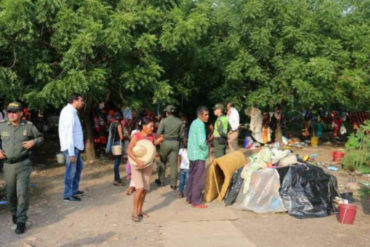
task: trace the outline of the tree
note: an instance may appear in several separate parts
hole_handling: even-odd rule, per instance
[[[55,107],[61,107],[72,92],[79,92],[86,96],[86,108],[83,115],[87,137],[87,152],[89,160],[95,158],[92,139],[91,108],[94,101],[103,101],[108,95],[116,102],[132,105],[137,108],[152,107],[154,103],[162,104],[171,103],[182,105],[185,111],[192,112],[196,105],[232,100],[241,108],[252,105],[270,109],[278,106],[285,111],[310,106],[342,107],[351,110],[367,109],[370,102],[369,67],[370,55],[369,10],[370,0],[289,0],[285,1],[271,0],[159,0],[147,1],[125,0],[66,0],[0,0],[0,97],[6,101],[20,99],[28,103],[31,109],[46,108],[50,103]]]

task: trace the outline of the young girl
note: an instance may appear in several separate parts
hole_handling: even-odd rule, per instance
[[[178,166],[180,166],[180,178],[179,193],[179,197],[182,198],[183,198],[185,194],[184,193],[187,182],[189,175],[189,162],[187,150],[187,141],[185,140],[183,144],[183,148],[180,149],[178,155]]]

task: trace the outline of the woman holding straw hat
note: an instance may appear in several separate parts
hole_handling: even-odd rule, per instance
[[[127,150],[129,161],[132,167],[131,171],[132,175],[132,179],[135,185],[136,190],[134,196],[133,210],[132,219],[134,222],[138,222],[144,217],[148,217],[148,215],[142,212],[143,205],[147,191],[150,189],[150,178],[152,171],[156,149],[154,145],[160,144],[163,140],[163,136],[157,137],[159,138],[154,138],[153,132],[154,128],[154,123],[152,119],[144,117],[141,122],[140,132],[136,133],[133,135],[129,144]]]

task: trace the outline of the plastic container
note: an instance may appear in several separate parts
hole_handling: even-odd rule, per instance
[[[314,135],[311,139],[311,146],[313,147],[317,147],[319,143],[319,138],[315,136]]]
[[[345,155],[344,152],[340,151],[334,151],[332,155],[333,157],[333,162],[339,162],[344,156]]]
[[[65,162],[65,158],[63,154],[62,153],[58,153],[56,156],[57,162],[59,164],[64,164]]]
[[[355,219],[357,209],[356,205],[352,204],[339,204],[338,211],[339,211],[338,216],[338,221],[343,224],[353,224],[353,223]]]

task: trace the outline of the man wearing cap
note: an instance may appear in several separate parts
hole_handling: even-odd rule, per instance
[[[174,116],[176,109],[173,105],[168,105],[165,109],[166,114],[166,118],[161,121],[157,130],[157,134],[164,136],[164,140],[160,147],[160,161],[158,165],[158,178],[155,182],[159,185],[164,185],[165,175],[165,171],[167,160],[170,164],[171,172],[171,183],[170,181],[171,188],[175,190],[177,187],[177,179],[178,175],[177,162],[177,156],[179,151],[181,138],[183,137],[183,126],[182,122],[179,118]]]
[[[214,106],[214,115],[217,116],[217,119],[214,126],[213,136],[214,138],[213,143],[214,141],[214,150],[215,158],[221,157],[221,156],[225,155],[226,148],[227,144],[228,134],[228,126],[229,128],[228,120],[226,116],[224,116],[224,105],[219,103]]]
[[[0,151],[0,159],[4,161],[4,177],[6,184],[6,191],[10,210],[12,214],[13,223],[17,225],[15,232],[18,234],[24,233],[26,228],[27,212],[29,205],[29,192],[30,176],[32,169],[32,164],[29,158],[31,148],[40,144],[43,142],[43,136],[31,122],[22,120],[23,112],[23,108],[21,104],[17,102],[14,102],[9,104],[7,109],[8,119],[0,122],[0,136],[2,144]]]

